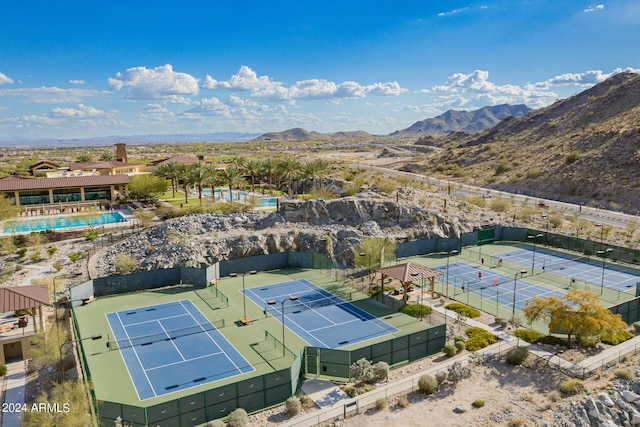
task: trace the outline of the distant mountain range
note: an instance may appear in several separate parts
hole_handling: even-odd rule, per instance
[[[217,133],[197,134],[182,134],[148,135],[114,136],[89,138],[67,139],[48,139],[44,138],[40,139],[14,138],[4,141],[0,141],[0,147],[13,148],[42,147],[51,147],[109,146],[118,143],[124,143],[132,145],[175,144],[198,143],[212,142],[216,143],[229,142],[242,142],[250,140],[261,134],[257,133],[222,132]]]
[[[337,142],[349,140],[351,141],[370,140],[375,136],[365,131],[339,132],[332,134],[326,134],[313,131],[308,131],[301,128],[294,128],[279,132],[270,132],[253,139],[252,142],[256,142],[279,141],[283,142],[294,141],[314,141]]]
[[[415,123],[407,129],[397,131],[388,135],[392,137],[414,137],[443,135],[456,132],[476,133],[492,127],[509,116],[518,117],[526,115],[532,110],[524,104],[517,105],[501,104],[503,105],[489,106],[471,111],[462,111],[450,110],[436,117],[423,120]]]

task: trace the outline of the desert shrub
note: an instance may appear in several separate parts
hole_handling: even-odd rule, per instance
[[[640,332],[640,322],[635,322],[634,324],[633,322],[633,327],[636,332]]]
[[[386,380],[388,377],[389,370],[389,366],[387,362],[381,361],[379,361],[373,365],[373,372],[376,377],[377,380],[380,381]]]
[[[451,357],[455,355],[456,353],[456,348],[453,344],[449,343],[446,343],[443,349],[443,352],[449,357]]]
[[[62,370],[66,371],[74,367],[75,367],[76,363],[75,358],[73,354],[67,354],[63,357],[62,362]]]
[[[509,420],[508,425],[510,427],[522,427],[526,425],[526,419],[522,417],[513,417]]]
[[[602,336],[601,341],[606,344],[613,345],[617,345],[634,337],[634,334],[627,330],[622,329],[617,331],[609,336]]]
[[[397,406],[401,408],[405,408],[409,406],[409,401],[406,395],[402,395],[397,398]]]
[[[554,214],[549,217],[549,221],[550,225],[554,228],[558,228],[562,226],[564,222],[564,218],[562,215],[558,214]]]
[[[550,391],[547,395],[547,398],[552,402],[558,402],[562,397],[559,391],[557,390],[552,390],[554,391]]]
[[[537,342],[550,345],[557,345],[566,347],[568,345],[567,344],[566,340],[550,335],[544,337]]]
[[[423,317],[432,313],[432,307],[421,304],[405,304],[400,307],[399,311],[410,316],[415,317]]]
[[[507,162],[503,161],[496,166],[495,170],[494,175],[500,175],[511,170],[512,169],[510,165]]]
[[[418,382],[418,386],[420,391],[426,394],[433,394],[437,388],[438,384],[435,378],[431,375],[425,374],[420,377]]]
[[[462,341],[463,342],[465,341],[464,337],[459,335],[455,335],[457,336],[454,336],[453,341],[454,339],[454,342]]]
[[[501,198],[495,198],[491,203],[491,209],[495,212],[505,212],[509,210],[511,206],[511,202],[505,199]]]
[[[536,343],[543,339],[545,335],[536,331],[527,329],[519,329],[515,331],[514,335],[519,338],[529,343]]]
[[[559,385],[559,390],[562,394],[566,396],[570,396],[578,394],[584,391],[585,388],[583,382],[579,379],[575,379],[571,378],[573,379],[569,379],[562,381]]]
[[[4,376],[5,374],[6,376],[7,369],[6,365],[0,365],[0,377]]]
[[[346,386],[343,391],[350,397],[352,398],[357,396],[358,394],[357,390],[354,387],[350,386]]]
[[[226,427],[226,423],[224,423],[224,421],[217,419],[219,420],[215,420],[209,421],[207,422],[206,427]]]
[[[17,249],[15,253],[17,254],[19,258],[23,258],[26,254],[28,250],[29,249],[22,247],[24,248]]]
[[[373,369],[373,363],[364,358],[361,358],[352,364],[350,368],[351,370],[351,377],[353,377],[356,382],[363,383],[371,383],[376,380],[376,376]]]
[[[619,368],[614,371],[614,376],[617,378],[627,380],[632,380],[635,376],[634,372],[632,370],[625,368]]]
[[[242,408],[237,408],[229,414],[227,423],[228,427],[246,427],[249,422],[249,418],[247,412]]]
[[[447,378],[447,372],[445,371],[438,371],[437,373],[436,371],[435,378],[436,380],[438,385],[442,384]]]
[[[114,265],[115,267],[116,274],[128,274],[133,272],[138,266],[138,262],[132,257],[128,255],[124,254],[119,254],[116,258]]]
[[[479,399],[472,402],[472,406],[475,408],[481,408],[485,406],[485,401],[483,400],[479,400]]]
[[[302,406],[300,399],[294,396],[291,396],[286,400],[285,405],[286,411],[290,416],[294,416],[300,413]]]
[[[464,341],[455,341],[454,343],[457,353],[459,353],[465,350],[466,346]]]
[[[387,408],[387,399],[385,398],[377,398],[375,402],[375,408],[378,410],[383,410]]]
[[[478,327],[469,327],[465,332],[469,338],[465,343],[467,351],[476,351],[498,342],[498,338],[490,332],[482,328]]]
[[[299,399],[303,407],[307,408],[309,407],[313,407],[315,404],[311,398],[307,395],[304,394],[300,396]]]
[[[534,179],[541,175],[542,171],[541,169],[537,167],[533,167],[533,168],[528,169],[526,173],[526,177],[530,179]]]
[[[580,157],[580,153],[576,151],[572,151],[566,156],[565,160],[565,164],[569,165],[577,161]]]
[[[479,310],[461,303],[450,303],[444,307],[455,312],[463,315],[469,318],[475,318],[480,317],[481,314]]]
[[[576,336],[576,341],[579,347],[586,348],[595,348],[597,344],[598,344],[600,340],[600,336]]]
[[[463,366],[460,361],[456,361],[448,368],[448,372],[447,377],[448,381],[455,387],[462,379],[469,378],[472,372],[470,366]]]
[[[513,348],[507,353],[506,358],[506,362],[512,365],[521,365],[528,356],[529,352],[528,348],[523,346],[519,346],[514,348]]]

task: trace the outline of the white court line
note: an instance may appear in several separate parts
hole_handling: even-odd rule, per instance
[[[209,333],[209,331],[205,330],[202,326],[188,309],[184,306],[183,301],[177,301],[189,314],[196,323],[209,338],[216,346],[225,356],[232,364],[238,372],[242,373],[242,371],[236,364],[222,348],[217,344],[213,338]],[[229,344],[237,351],[230,342]],[[240,355],[242,353],[238,352]]]
[[[221,354],[225,354],[223,353],[225,352],[221,351],[220,352],[207,354],[207,355],[200,356],[189,359],[184,360],[182,361],[174,362],[167,364],[147,369],[147,371],[151,371],[164,368],[170,366],[180,364],[189,361],[196,360],[209,357],[209,356],[213,356]]]
[[[156,318],[157,319],[153,319],[145,321],[132,323],[131,323],[126,326],[131,326],[140,325],[142,324],[154,322],[160,320],[161,319]],[[186,316],[186,314],[181,314],[179,315],[169,316],[161,318],[162,319],[161,320]]]
[[[157,321],[158,323],[165,333],[167,337],[174,347],[180,356],[183,360],[183,361],[187,360],[183,355],[175,344],[175,343],[167,331],[164,327],[161,322],[161,320],[164,320],[164,318],[162,319],[158,319]]]
[[[131,344],[131,348],[134,353],[143,372],[154,395],[157,397],[158,395],[154,387],[147,374],[146,370],[139,357],[122,321],[118,312],[115,312],[116,315],[130,344]],[[135,385],[135,382],[132,377],[127,365],[127,370],[131,379],[133,384]],[[125,360],[125,367],[127,364]]]

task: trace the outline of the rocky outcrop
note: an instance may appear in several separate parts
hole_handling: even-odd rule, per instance
[[[204,267],[221,260],[288,251],[314,251],[329,257],[343,265],[351,265],[354,255],[353,249],[366,237],[387,237],[402,240],[424,237],[456,237],[479,226],[481,222],[451,215],[446,217],[441,213],[423,209],[417,205],[350,197],[335,200],[287,201],[280,203],[280,211],[269,214],[253,212],[221,215],[197,214],[172,219],[102,250],[96,254],[95,266],[96,278],[115,274],[115,263],[118,256],[123,254],[135,259],[140,270],[163,269],[177,266],[190,267]]]

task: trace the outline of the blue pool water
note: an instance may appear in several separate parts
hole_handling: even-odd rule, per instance
[[[247,202],[247,199],[254,197],[256,198],[258,207],[277,207],[277,198],[269,196],[258,196],[239,190],[233,190],[233,197],[234,201]],[[228,189],[215,189],[215,198],[218,199],[230,200],[230,194]],[[202,197],[211,197],[211,189],[203,189],[202,193]]]
[[[102,225],[123,222],[127,221],[119,212],[106,212],[93,214],[72,216],[44,217],[33,218],[28,220],[12,221],[6,221],[3,230],[3,234],[30,232],[33,231],[54,230],[58,229]]]

